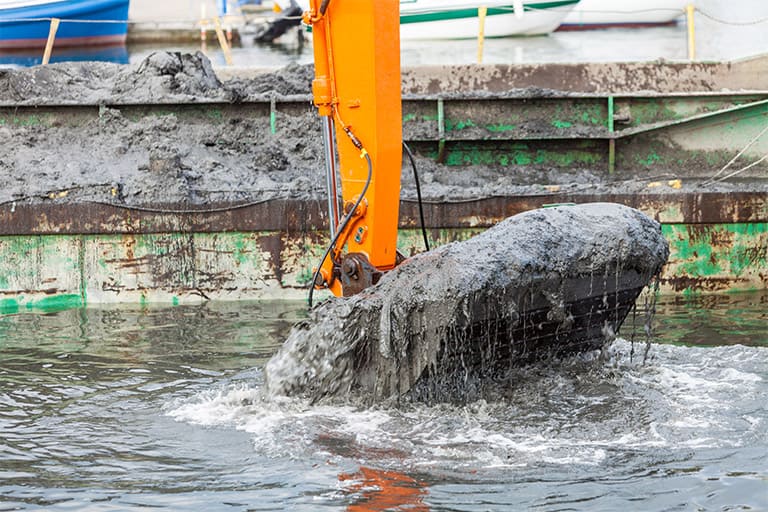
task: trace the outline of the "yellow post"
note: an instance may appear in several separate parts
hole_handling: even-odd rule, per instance
[[[213,19],[218,40],[224,54],[226,63],[228,65],[232,65],[232,58],[231,54],[230,47],[227,40],[218,17],[214,17]]]
[[[485,26],[485,21],[487,13],[487,7],[482,6],[478,8],[479,31],[478,32],[478,47],[477,60],[478,64],[482,63],[483,57],[484,36]]]
[[[201,8],[200,29],[200,34],[201,44],[205,47],[207,37],[206,32],[207,28],[206,15],[206,7],[205,3],[201,3],[200,8]]]
[[[694,5],[691,3],[686,6],[687,25],[688,31],[688,57],[691,61],[695,60],[695,39],[694,16]]]
[[[55,18],[51,18],[49,33],[44,52],[42,63],[44,65],[48,64],[50,59],[55,38],[59,25],[61,19]]]

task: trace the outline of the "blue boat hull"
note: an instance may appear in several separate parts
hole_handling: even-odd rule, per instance
[[[120,44],[126,41],[129,0],[69,0],[14,8],[0,9],[0,49],[19,48],[43,48],[48,37],[50,26],[50,18],[59,18],[61,21],[56,35],[55,46],[80,46],[98,44]]]

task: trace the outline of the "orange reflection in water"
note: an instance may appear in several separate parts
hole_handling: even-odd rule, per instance
[[[351,474],[339,474],[339,481],[353,481],[348,488],[354,492],[358,492],[362,495],[357,502],[348,506],[347,511],[354,512],[408,511],[415,512],[427,512],[430,508],[422,502],[427,493],[427,489],[424,484],[402,473],[362,467],[358,472]]]

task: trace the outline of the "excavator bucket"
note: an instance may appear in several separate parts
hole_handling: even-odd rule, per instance
[[[535,210],[514,216],[468,241],[449,244],[411,258],[383,277],[379,283],[350,298],[332,298],[313,309],[308,320],[294,327],[280,351],[267,363],[266,374],[268,392],[275,395],[301,395],[316,399],[329,395],[353,393],[379,401],[429,389],[430,399],[460,400],[464,381],[500,377],[510,368],[543,359],[599,349],[614,338],[636,299],[667,261],[669,250],[658,223],[634,209],[609,202]]]

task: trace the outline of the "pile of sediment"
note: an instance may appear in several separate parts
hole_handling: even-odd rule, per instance
[[[28,68],[0,69],[0,103],[24,105],[75,105],[203,102],[215,100],[236,102],[275,94],[280,96],[305,95],[310,93],[313,70],[312,66],[289,65],[278,72],[260,74],[248,80],[236,79],[224,82],[217,77],[208,58],[203,53],[187,54],[176,52],[154,52],[134,66],[103,62],[66,62]]]
[[[294,65],[248,78],[219,79],[205,55],[156,52],[134,66],[94,62],[75,62],[16,69],[0,69],[0,104],[14,110],[17,106],[100,105],[99,115],[73,122],[55,113],[0,125],[0,203],[46,201],[52,197],[61,202],[93,201],[135,205],[199,205],[243,203],[281,198],[322,200],[325,195],[319,122],[309,99],[313,67]],[[553,185],[560,193],[632,192],[643,191],[645,181],[610,182],[603,172],[590,170],[490,165],[447,166],[417,154],[417,160],[425,199],[435,201],[472,199],[503,195],[546,195]],[[216,102],[236,103],[276,96],[289,98],[298,95],[307,100],[307,112],[298,116],[281,115],[274,134],[268,122],[243,115],[220,122],[191,121],[171,108],[162,114],[132,114],[128,105],[161,104],[180,105]],[[409,165],[402,166],[402,197],[415,199],[415,184]]]
[[[78,124],[60,120],[23,120],[0,127],[0,202],[45,200],[54,196],[60,201],[99,200],[134,205],[180,204],[195,205],[290,197],[311,198],[323,193],[320,136],[317,120],[308,116],[281,120],[280,132],[274,137],[266,124],[244,117],[226,123],[187,122],[172,111],[163,115],[125,116],[121,105],[163,104],[191,104],[207,102],[237,102],[264,93],[288,95],[309,90],[312,69],[296,66],[243,83],[227,85],[218,79],[205,55],[157,52],[136,66],[94,62],[66,63],[22,69],[0,69],[0,103],[7,105],[101,105],[98,118],[89,118]]]
[[[290,65],[277,71],[223,81],[217,77],[206,55],[156,52],[134,67],[102,62],[75,62],[16,69],[0,69],[0,103],[9,106],[101,105],[99,116],[76,124],[56,119],[50,122],[23,121],[0,126],[0,204],[15,201],[46,201],[53,197],[60,202],[94,201],[132,205],[200,205],[240,203],[278,198],[321,199],[325,196],[320,123],[308,99],[313,75],[313,66]],[[489,166],[448,167],[416,155],[426,199],[439,201],[448,198],[476,198],[501,193],[514,194],[541,193],[540,183],[550,181],[556,175],[573,187],[600,182],[596,175],[538,170],[515,175]],[[274,134],[268,123],[244,115],[225,122],[190,122],[170,110],[162,115],[125,115],[126,105],[195,104],[214,102],[236,103],[273,97],[307,97],[307,110],[303,116],[282,116]],[[409,166],[402,167],[403,198],[415,198],[415,183]]]
[[[306,321],[294,327],[283,346],[266,366],[267,388],[272,395],[299,395],[314,399],[351,394],[375,401],[406,395],[419,388],[432,400],[462,400],[472,378],[493,378],[508,369],[534,360],[601,348],[607,340],[612,340],[635,298],[667,261],[669,250],[658,223],[634,209],[608,202],[530,211],[510,218],[468,241],[449,244],[411,258],[384,276],[377,285],[349,298],[334,298],[316,307]]]

